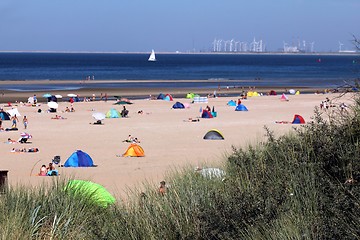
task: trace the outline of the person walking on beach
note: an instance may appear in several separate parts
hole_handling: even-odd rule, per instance
[[[12,123],[12,128],[16,128],[17,126],[18,119],[15,113],[14,116],[11,117]]]
[[[27,117],[25,115],[23,119],[24,128],[27,129],[28,121]]]

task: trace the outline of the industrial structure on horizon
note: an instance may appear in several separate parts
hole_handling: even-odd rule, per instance
[[[215,52],[265,52],[266,47],[262,40],[256,41],[255,36],[253,40],[251,43],[240,41],[236,41],[235,39],[227,40],[218,39],[214,39],[213,43],[213,47],[212,51]]]

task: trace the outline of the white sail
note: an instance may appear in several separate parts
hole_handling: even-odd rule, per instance
[[[155,53],[153,49],[149,57],[148,61],[156,61]]]

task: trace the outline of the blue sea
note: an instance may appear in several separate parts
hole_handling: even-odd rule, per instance
[[[352,82],[360,76],[360,55],[330,55],[278,54],[157,54],[157,62],[147,62],[149,54],[99,53],[0,53],[0,80],[79,80],[79,84],[58,84],[4,85],[0,86],[0,89],[8,89],[21,91],[71,89],[82,88],[81,81],[90,76],[96,80],[128,80],[117,83],[96,83],[91,87],[104,88],[118,87],[129,88],[147,88],[162,87],[177,88],[181,87],[200,88],[213,88],[227,86],[258,86],[284,86],[332,88],[344,85],[345,81]],[[151,80],[170,80],[165,82],[151,82]],[[133,80],[146,80],[139,83]],[[180,80],[199,80],[197,81],[178,81]]]

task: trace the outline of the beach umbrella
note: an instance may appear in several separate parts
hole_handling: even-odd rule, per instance
[[[29,134],[25,132],[22,132],[21,134],[20,132],[20,136],[23,138],[27,138],[28,139],[32,138],[32,135]]]
[[[50,93],[47,93],[43,95],[44,98],[48,98],[52,96]]]
[[[60,94],[54,96],[57,98],[62,98],[62,95],[58,95]]]
[[[70,180],[66,186],[65,187],[65,191],[66,191],[76,196],[78,196],[82,198],[87,198],[92,202],[98,205],[98,206],[106,208],[108,206],[115,203],[115,198],[101,185],[90,181],[80,180]]]
[[[58,103],[54,102],[48,102],[47,104],[49,108],[52,108],[57,109],[58,107]]]
[[[106,117],[104,113],[96,112],[92,114],[92,117],[97,120],[104,120]]]
[[[78,95],[71,93],[66,95],[69,97],[76,97]]]

